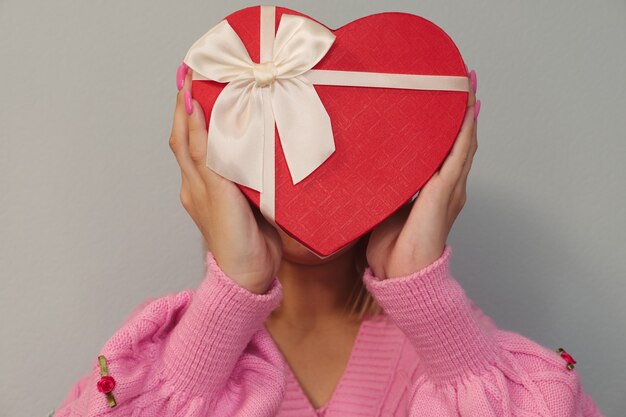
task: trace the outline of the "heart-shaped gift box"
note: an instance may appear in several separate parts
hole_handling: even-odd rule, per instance
[[[204,109],[208,132],[207,166],[236,182],[244,194],[270,221],[322,258],[330,255],[368,232],[403,205],[411,200],[443,163],[460,130],[469,96],[469,82],[465,64],[456,45],[442,29],[426,19],[409,13],[387,12],[366,16],[333,30],[297,11],[275,6],[252,6],[233,12],[193,44],[183,61],[193,70],[192,95]]]

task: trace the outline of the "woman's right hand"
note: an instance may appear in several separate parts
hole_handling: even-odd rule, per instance
[[[177,84],[179,88],[169,144],[181,169],[182,183],[180,193],[181,202],[199,229],[222,271],[241,286],[254,293],[261,294],[266,292],[278,270],[282,254],[282,242],[275,228],[262,215],[258,209],[253,209],[247,199],[235,183],[219,175],[206,166],[207,138],[206,124],[203,111],[199,103],[191,98],[191,69],[182,64],[179,68]]]

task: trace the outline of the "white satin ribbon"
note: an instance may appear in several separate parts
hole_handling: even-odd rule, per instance
[[[294,185],[306,178],[334,152],[335,146],[330,119],[312,84],[417,89],[469,91],[469,77],[320,70],[312,70],[330,48],[336,36],[324,26],[302,16],[283,14],[274,38],[275,6],[260,6],[260,63],[253,62],[240,38],[225,19],[220,22],[194,43],[183,60],[193,71],[193,79],[211,80],[227,84],[215,101],[209,122],[206,166],[222,176],[260,192],[260,211],[274,223],[275,215],[275,146],[274,125],[278,130],[286,161]]]

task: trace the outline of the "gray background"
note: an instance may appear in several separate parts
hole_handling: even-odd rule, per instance
[[[175,100],[175,71],[190,45],[223,17],[255,2],[55,1],[0,1],[0,277],[0,384],[0,412],[1,416],[44,416],[61,402],[75,380],[88,371],[99,350],[134,306],[147,298],[198,286],[204,272],[200,235],[179,201],[180,171],[167,144]],[[479,126],[479,145],[468,184],[468,201],[451,234],[453,273],[469,294],[501,327],[517,331],[551,348],[562,346],[574,356],[584,385],[606,415],[621,416],[626,408],[624,376],[626,372],[625,244],[624,195],[626,133],[626,4],[620,0],[538,2],[466,1],[318,1],[278,2],[336,28],[358,17],[383,11],[405,11],[427,17],[448,32],[478,76],[478,96],[483,102]]]

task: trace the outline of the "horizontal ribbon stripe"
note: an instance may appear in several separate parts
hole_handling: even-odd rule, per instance
[[[347,71],[328,70],[314,70],[312,69],[302,75],[314,84],[327,85],[368,87],[431,90],[460,91],[468,91],[468,77],[458,76],[446,76],[403,74]]]

